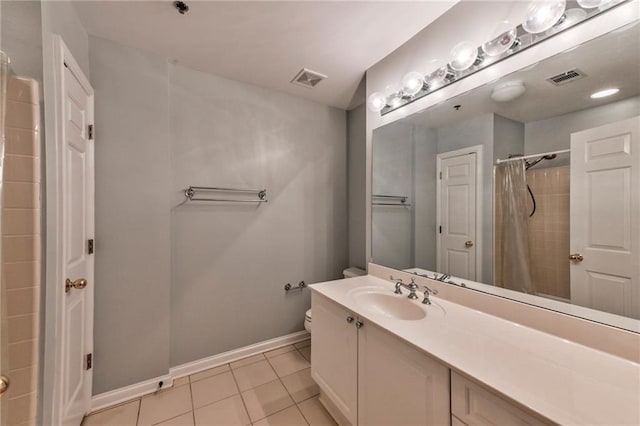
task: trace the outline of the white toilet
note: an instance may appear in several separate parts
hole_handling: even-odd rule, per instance
[[[349,278],[366,275],[366,271],[356,267],[351,267],[343,271],[343,278]],[[312,310],[310,309],[305,312],[304,328],[310,333],[311,333],[312,314]]]

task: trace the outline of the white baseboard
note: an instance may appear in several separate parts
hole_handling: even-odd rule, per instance
[[[170,368],[169,374],[103,393],[92,397],[91,412],[93,412],[155,392],[159,382],[163,381],[163,389],[171,387],[174,379],[189,375],[250,356],[305,340],[311,336],[307,331],[301,331],[237,349]]]
[[[158,384],[161,380],[163,383],[162,389],[168,388],[172,386],[173,380],[170,374],[162,376],[117,389],[93,396],[91,404],[91,412],[93,412],[131,400],[154,392],[158,389]]]
[[[170,375],[174,379],[189,375],[244,358],[253,355],[305,340],[311,336],[306,330],[294,333],[279,337],[237,349],[170,368]]]

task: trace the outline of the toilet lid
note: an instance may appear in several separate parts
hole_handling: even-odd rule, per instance
[[[312,319],[312,313],[311,309],[310,309],[306,311],[305,315],[305,319],[309,321],[313,320]]]

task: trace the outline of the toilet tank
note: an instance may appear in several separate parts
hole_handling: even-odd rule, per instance
[[[366,275],[366,271],[356,267],[352,267],[345,269],[343,272],[343,277],[345,278],[349,278]]]

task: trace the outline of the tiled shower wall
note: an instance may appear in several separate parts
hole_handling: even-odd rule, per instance
[[[527,171],[526,178],[536,200],[536,211],[528,220],[528,232],[531,276],[536,293],[543,296],[550,296],[554,298],[570,299],[570,281],[568,256],[569,252],[569,196],[570,171],[569,166],[533,169]],[[496,192],[495,240],[499,242],[502,234],[502,221],[499,204],[502,198],[500,193]],[[499,245],[496,245],[495,258],[495,267],[500,264],[502,255],[499,250]],[[496,280],[496,285],[509,288],[508,283],[500,283]],[[529,201],[528,206],[531,213],[533,204],[528,196]],[[496,181],[500,178],[496,169]]]
[[[527,181],[535,197],[537,206],[535,214],[529,220],[529,242],[532,280],[538,293],[564,299],[570,299],[569,242],[569,225],[570,179],[569,166],[556,167],[527,170]]]
[[[39,318],[40,282],[40,197],[39,104],[38,84],[33,80],[15,77],[9,77],[7,87],[7,106],[5,136],[4,185],[2,216],[2,236],[3,270],[7,296],[8,341],[9,347],[8,374],[11,384],[7,394],[7,425],[35,425],[36,421]]]

